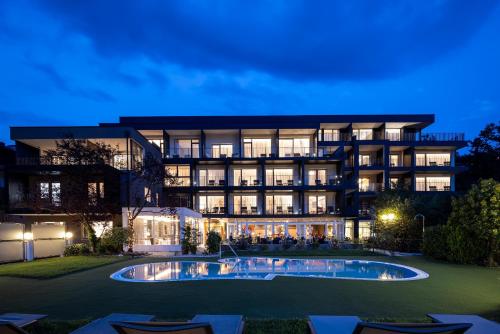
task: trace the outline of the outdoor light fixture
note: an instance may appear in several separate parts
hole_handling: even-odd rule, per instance
[[[31,232],[25,232],[23,235],[23,239],[26,240],[33,240],[33,233]]]
[[[394,213],[386,213],[388,214],[383,214],[379,217],[384,221],[388,221],[393,222],[391,221],[395,220],[396,216]]]
[[[73,233],[71,232],[66,232],[65,235],[66,240],[67,239],[71,239],[73,237]]]

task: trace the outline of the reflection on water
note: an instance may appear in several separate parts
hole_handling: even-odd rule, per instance
[[[219,279],[270,279],[276,275],[309,277],[365,279],[390,281],[416,277],[418,273],[408,268],[392,264],[368,261],[318,259],[284,259],[262,258],[242,258],[238,259],[226,259],[223,263],[211,262],[178,261],[146,264],[134,266],[115,273],[112,278],[130,281],[173,281]]]

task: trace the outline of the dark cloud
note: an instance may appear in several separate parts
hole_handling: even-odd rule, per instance
[[[30,66],[37,71],[43,74],[54,86],[56,88],[71,95],[99,102],[114,102],[115,98],[111,95],[106,92],[99,89],[87,89],[76,87],[71,86],[66,79],[62,77],[60,73],[56,69],[56,68],[49,64],[39,63],[29,63]]]
[[[41,1],[42,7],[52,14],[69,29],[88,36],[101,54],[111,57],[147,57],[157,62],[175,63],[186,67],[207,70],[242,71],[255,70],[286,78],[307,80],[374,79],[387,77],[406,72],[433,61],[465,43],[481,25],[497,3],[493,0],[472,1],[466,0],[404,1],[400,0],[354,1],[339,0],[321,1],[274,1],[270,0],[240,1],[179,1],[145,0],[141,1],[119,0],[96,1],[80,0]]]

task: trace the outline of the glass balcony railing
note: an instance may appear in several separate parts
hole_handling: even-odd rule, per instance
[[[258,214],[258,210],[257,206],[243,206],[241,207],[234,207],[233,212],[233,214],[238,215],[256,215]]]
[[[213,206],[215,207],[201,208],[200,207],[199,212],[203,214],[225,214],[226,212],[226,208],[224,207],[219,207]]]
[[[373,183],[365,184],[367,183],[362,183],[360,184],[359,185],[359,191],[362,192],[379,192],[383,190],[383,184],[381,183]]]
[[[433,183],[426,182],[428,183],[422,182],[416,182],[416,191],[451,191],[451,188],[450,183],[444,182],[431,182]]]
[[[183,148],[178,148],[173,150],[172,150],[170,154],[170,157],[175,158],[199,158],[199,150],[195,149]]]
[[[242,179],[238,181],[234,181],[233,186],[244,186],[242,187],[249,186],[259,186],[260,184],[260,180],[256,179]]]
[[[199,177],[199,181],[198,185],[201,186],[225,186],[226,183],[224,178],[219,178],[213,177],[207,176],[209,177]]]
[[[285,215],[291,215],[295,214],[294,211],[294,207],[292,206],[273,206],[275,207],[266,208],[266,214]]]
[[[298,147],[296,146],[292,147],[280,146],[279,149],[279,157],[310,157],[314,151],[311,147]]]

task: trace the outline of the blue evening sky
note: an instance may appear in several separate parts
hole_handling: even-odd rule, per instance
[[[468,139],[473,138],[486,123],[500,120],[500,8],[498,1],[442,0],[315,1],[277,0],[180,1],[126,0],[56,0],[50,1],[0,0],[0,141],[9,141],[9,126],[36,125],[95,125],[100,122],[116,122],[119,116],[160,115],[337,114],[435,113],[437,122],[428,131],[465,132]]]

